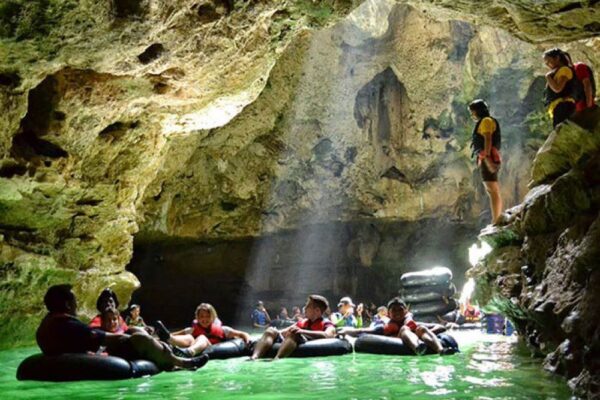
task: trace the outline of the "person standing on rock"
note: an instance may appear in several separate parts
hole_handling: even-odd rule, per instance
[[[573,70],[570,66],[570,61],[566,53],[556,47],[543,53],[543,61],[550,70],[545,76],[547,81],[544,96],[544,103],[552,120],[554,128],[567,119],[575,112],[575,75]]]
[[[469,110],[472,117],[476,122],[472,135],[472,140],[473,156],[477,156],[477,165],[480,171],[486,191],[490,200],[490,204],[493,224],[497,223],[502,212],[503,206],[498,179],[498,173],[500,168],[501,162],[500,148],[501,144],[501,133],[500,126],[497,120],[490,116],[489,108],[485,101],[481,99],[476,99],[469,104]]]

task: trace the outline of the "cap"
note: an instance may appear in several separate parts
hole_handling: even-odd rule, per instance
[[[338,308],[339,307],[343,305],[350,305],[351,307],[355,307],[354,303],[353,303],[351,298],[347,296],[341,298],[338,304]]]

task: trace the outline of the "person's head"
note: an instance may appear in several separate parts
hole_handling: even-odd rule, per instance
[[[377,315],[379,315],[381,317],[387,317],[388,315],[388,310],[386,306],[381,306],[377,308]]]
[[[313,294],[313,295],[308,296],[307,301],[305,305],[305,315],[307,319],[314,320],[320,318],[325,312],[329,308],[329,304],[326,298],[322,296]]]
[[[302,314],[301,313],[300,307],[296,306],[293,306],[292,310],[292,314],[294,315],[298,314]]]
[[[101,326],[102,330],[109,332],[117,332],[120,326],[119,319],[119,314],[118,310],[114,307],[108,307],[102,311],[101,316]]]
[[[265,308],[264,305],[263,301],[259,300],[256,303],[256,308],[260,310],[263,310]]]
[[[136,304],[132,304],[129,309],[129,313],[131,318],[136,319],[139,317],[140,313],[140,306]]]
[[[279,313],[279,317],[282,319],[287,319],[289,317],[288,312],[286,307],[281,307]]]
[[[543,53],[543,58],[544,62],[548,68],[552,70],[564,66],[568,66],[571,64],[570,57],[567,53],[558,48],[553,48],[548,50]]]
[[[114,291],[109,288],[104,288],[97,299],[96,306],[97,310],[101,313],[108,307],[113,307],[118,309],[119,305],[118,299]]]
[[[195,315],[199,325],[206,328],[212,324],[217,318],[217,313],[215,309],[211,304],[207,303],[201,303],[196,309]]]
[[[49,312],[54,313],[66,313],[72,315],[76,315],[77,305],[76,298],[72,290],[72,286],[68,284],[61,284],[59,285],[54,285],[48,289],[44,297],[44,303]]]
[[[482,99],[475,99],[470,103],[468,107],[471,114],[471,117],[475,120],[479,120],[485,117],[490,116],[489,108],[486,102]]]
[[[338,308],[340,312],[344,314],[345,313],[351,308],[355,308],[355,306],[351,298],[346,296],[341,298],[338,304]]]
[[[408,311],[406,304],[401,298],[395,297],[388,302],[387,306],[388,310],[389,318],[394,321],[399,321],[403,320],[406,315]]]

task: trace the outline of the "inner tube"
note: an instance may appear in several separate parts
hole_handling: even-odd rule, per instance
[[[401,284],[404,288],[408,287],[449,284],[452,278],[452,273],[447,267],[436,267],[431,269],[417,272],[406,273],[401,276]]]
[[[449,312],[457,309],[457,302],[453,299],[448,299],[448,302],[440,301],[441,300],[418,303],[409,303],[409,310],[413,313],[415,317],[423,315],[443,315]]]
[[[352,352],[352,345],[347,340],[334,338],[327,339],[319,339],[308,341],[299,345],[296,349],[290,356],[299,358],[308,357],[333,356],[346,354]],[[282,343],[276,343],[267,354],[267,357],[274,358]]]
[[[355,341],[354,346],[355,351],[365,353],[391,355],[416,355],[408,346],[406,346],[400,338],[369,334],[363,334]],[[451,349],[455,352],[459,352],[458,344],[452,336],[443,333],[436,336],[441,342],[443,347],[447,349]],[[426,354],[435,354],[429,347]]]
[[[286,328],[295,324],[296,322],[295,320],[289,319],[277,319],[272,321],[271,320],[270,326],[280,329]]]
[[[456,286],[452,283],[445,283],[437,285],[418,286],[402,288],[397,292],[403,300],[406,296],[423,294],[436,293],[446,297],[452,297],[456,292]]]
[[[434,291],[421,293],[413,294],[406,294],[402,295],[402,299],[407,303],[419,303],[431,301],[441,302],[445,302],[450,296],[445,295],[441,293]]]
[[[64,381],[93,380],[116,380],[134,378],[160,373],[159,369],[152,361],[142,360],[128,361],[120,357],[77,353],[67,353],[56,356],[48,356],[41,354],[32,355],[21,362],[17,370],[16,376],[18,380],[28,380],[51,381],[59,382]]]
[[[242,339],[236,338],[237,339],[230,340],[216,344],[210,346],[201,353],[208,355],[211,360],[221,360],[236,357],[248,356],[251,355],[250,349],[246,345]]]

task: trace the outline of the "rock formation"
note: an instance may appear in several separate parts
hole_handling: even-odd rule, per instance
[[[598,282],[600,278],[599,262],[600,250],[600,112],[594,112],[576,119],[579,124],[571,123],[564,124],[554,131],[539,151],[533,163],[531,189],[523,203],[506,211],[506,220],[501,226],[485,229],[479,237],[492,245],[494,249],[485,260],[469,272],[478,281],[480,301],[490,302],[510,317],[534,353],[546,356],[545,367],[570,379],[569,383],[579,395],[594,398],[599,395],[600,369],[598,364],[600,307],[596,298]]]

